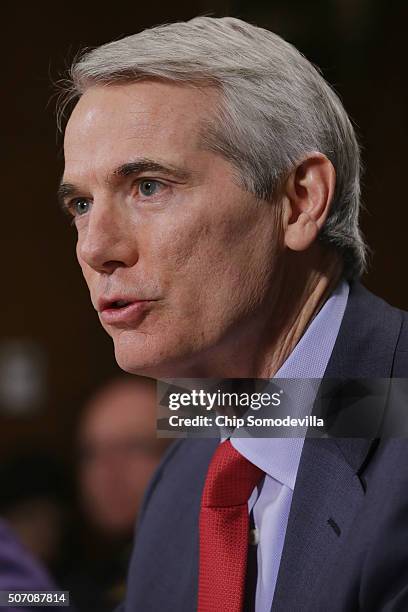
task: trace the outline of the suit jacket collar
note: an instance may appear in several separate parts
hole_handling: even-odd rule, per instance
[[[381,299],[375,296],[359,283],[355,282],[351,284],[348,303],[334,348],[325,373],[325,378],[341,379],[386,378],[391,378],[397,343],[402,323],[402,317],[400,311],[391,307]],[[372,446],[372,440],[353,438],[339,438],[335,441],[347,461],[357,473],[365,461]]]
[[[400,333],[402,322],[402,316],[400,311],[391,307],[381,299],[375,296],[357,282],[352,282],[350,288],[349,299],[336,342],[325,373],[325,377],[340,378],[387,378],[392,376],[392,370],[398,337]]]

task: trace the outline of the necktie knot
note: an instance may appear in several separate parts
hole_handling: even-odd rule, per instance
[[[264,475],[264,472],[245,458],[234,448],[228,439],[218,446],[210,464],[204,489],[202,499],[202,507],[228,507],[246,504],[254,488],[259,482]]]

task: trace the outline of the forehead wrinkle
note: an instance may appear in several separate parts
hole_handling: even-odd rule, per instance
[[[167,136],[174,137],[174,132],[178,137],[183,131],[183,127],[189,145],[193,139],[196,148],[199,148],[199,139],[201,139],[201,126],[206,121],[205,117],[200,117],[201,113],[197,114],[196,120],[193,123],[185,120],[185,115],[183,115],[181,124],[172,122],[172,116],[180,110],[176,105],[175,109],[169,108],[165,116],[156,117],[156,109],[143,110],[137,111],[129,111],[130,116],[141,115],[146,115],[148,118],[148,123],[143,123],[140,125],[135,125],[130,128],[132,133],[134,127],[135,133],[129,135],[124,139],[129,140],[134,140],[159,136],[162,140],[164,131]],[[157,111],[160,112],[163,108],[158,106]],[[191,135],[194,135],[192,140]]]

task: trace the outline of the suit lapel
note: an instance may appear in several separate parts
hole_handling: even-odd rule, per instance
[[[376,444],[374,440],[362,439],[339,438],[335,439],[306,439],[302,454],[287,529],[285,541],[272,608],[272,612],[285,612],[289,610],[309,610],[317,609],[320,579],[325,570],[335,559],[365,495],[364,488],[359,476],[373,454]],[[391,376],[396,345],[402,322],[401,314],[356,283],[351,286],[348,302],[336,343],[325,374],[325,378],[386,378]]]

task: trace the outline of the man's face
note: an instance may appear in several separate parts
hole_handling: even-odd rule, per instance
[[[276,256],[277,234],[275,206],[257,199],[239,186],[235,169],[224,157],[203,148],[200,132],[203,122],[209,120],[218,94],[214,91],[151,81],[130,84],[91,88],[81,97],[68,123],[65,138],[65,170],[62,191],[66,204],[74,215],[78,235],[77,256],[103,327],[113,337],[116,359],[126,371],[154,376],[175,376],[206,369],[227,344],[234,345],[266,310]]]

